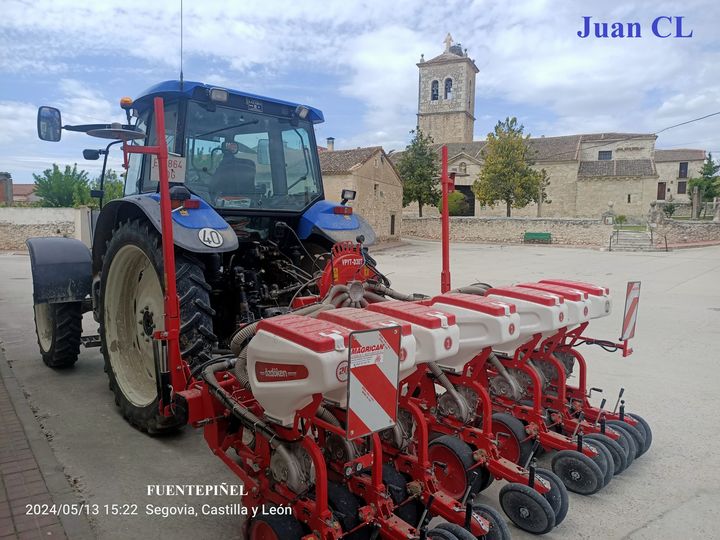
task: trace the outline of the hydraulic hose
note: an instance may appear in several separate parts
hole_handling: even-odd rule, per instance
[[[323,420],[334,426],[342,429],[343,427],[341,423],[332,413],[332,412],[322,405],[320,405],[317,410],[316,415],[319,419]],[[357,449],[354,443],[339,436],[339,441],[344,447],[347,458],[347,461],[354,460],[357,456]]]
[[[364,300],[372,303],[387,302],[388,298],[375,293],[370,290],[366,289],[364,295]]]
[[[208,385],[209,391],[220,400],[243,425],[254,432],[261,432],[269,439],[269,443],[275,450],[279,447],[281,443],[296,443],[299,439],[295,440],[291,440],[283,438],[274,431],[269,424],[259,418],[247,409],[239,405],[218,383],[215,377],[215,372],[228,370],[233,368],[235,364],[235,360],[225,360],[206,367],[202,373],[202,377]]]
[[[330,304],[336,307],[343,305],[346,301],[350,299],[349,293],[345,292],[342,292],[333,298],[330,302]]]
[[[415,294],[407,294],[401,293],[381,283],[377,282],[365,282],[364,285],[366,289],[371,289],[371,291],[377,294],[387,296],[394,299],[404,301],[413,301],[417,299]]]
[[[465,422],[469,421],[470,417],[470,411],[466,400],[459,394],[454,386],[439,366],[434,362],[428,362],[428,367],[437,380],[446,390],[452,397],[458,407],[460,419]]]
[[[477,295],[484,296],[488,289],[484,287],[477,285],[471,285],[454,289],[449,292],[472,294]]]
[[[332,286],[326,294],[322,302],[326,304],[329,303],[333,303],[338,293],[344,293],[349,294],[349,288],[345,285],[341,284],[337,284]]]
[[[515,378],[509,374],[509,373],[494,353],[490,353],[489,360],[496,369],[501,376],[506,380],[511,387],[513,392],[513,398],[518,401],[522,396],[522,390],[519,384]]]
[[[332,414],[332,412],[322,405],[320,405],[317,410],[316,415],[320,419],[325,421],[328,423],[341,428],[342,426],[341,422]]]

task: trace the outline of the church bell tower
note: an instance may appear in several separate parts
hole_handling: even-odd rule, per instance
[[[430,135],[435,143],[473,142],[475,95],[475,80],[478,69],[473,60],[467,56],[467,50],[463,51],[460,44],[454,44],[449,33],[445,40],[445,52],[427,61],[422,57],[417,65],[419,69],[418,128],[426,135]]]

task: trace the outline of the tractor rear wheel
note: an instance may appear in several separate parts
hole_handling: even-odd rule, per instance
[[[152,337],[153,333],[164,328],[164,304],[163,261],[160,236],[147,223],[135,220],[121,223],[115,230],[106,247],[100,285],[100,334],[105,365],[110,387],[123,416],[133,425],[151,435],[171,431],[183,424],[183,419],[159,415]],[[176,259],[176,276],[177,290],[180,301],[180,346],[182,356],[192,367],[208,359],[216,337],[212,332],[212,310],[209,300],[210,288],[199,265],[179,255]]]
[[[82,302],[70,302],[69,303],[41,304],[34,304],[34,316],[38,343],[43,361],[49,368],[67,368],[73,366],[78,358],[80,349],[82,329]]]

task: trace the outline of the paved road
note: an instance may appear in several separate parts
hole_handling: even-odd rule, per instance
[[[545,538],[716,538],[714,511],[720,496],[720,474],[714,461],[720,441],[713,414],[720,409],[718,347],[720,336],[720,251],[718,247],[649,254],[608,253],[574,249],[519,246],[508,247],[459,244],[453,248],[453,282],[456,286],[474,281],[502,284],[545,277],[568,277],[610,285],[617,310],[613,316],[592,323],[596,337],[618,338],[625,282],[643,280],[635,354],[627,359],[598,350],[588,350],[591,384],[605,388],[609,398],[623,385],[629,410],[639,412],[651,422],[655,437],[652,450],[597,495],[587,498],[571,495],[571,510],[565,522]],[[68,477],[87,501],[101,504],[137,503],[143,511],[146,503],[201,505],[205,498],[156,499],[145,496],[147,484],[233,482],[233,478],[205,446],[200,433],[189,429],[172,438],[152,439],[129,427],[118,414],[109,391],[97,348],[83,351],[76,368],[66,373],[46,370],[39,359],[33,330],[28,257],[0,253],[0,332],[11,367]],[[239,518],[179,517],[116,517],[99,515],[91,522],[99,538],[239,538]],[[433,293],[439,288],[439,244],[415,241],[376,254],[380,264],[398,289]],[[496,505],[500,482],[496,482],[481,498]],[[530,538],[514,528],[513,538]]]

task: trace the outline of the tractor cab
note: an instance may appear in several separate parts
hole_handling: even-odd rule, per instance
[[[152,97],[163,96],[165,103],[165,130],[169,151],[181,160],[174,181],[183,183],[189,191],[220,211],[254,210],[259,211],[299,213],[324,197],[313,124],[323,121],[322,113],[316,109],[191,82],[182,83],[171,81],[152,87],[130,105],[136,128],[151,134],[148,143],[153,145],[152,114]],[[152,174],[152,164],[147,156],[135,155],[131,160],[125,194],[156,192],[157,176]]]
[[[63,126],[57,109],[42,106],[38,115],[38,135],[43,140],[59,141],[62,130],[85,132],[92,136],[113,140],[104,151],[87,150],[84,154],[89,160],[105,155],[105,163],[112,146],[125,141],[132,145],[155,145],[153,99],[158,96],[164,99],[165,134],[168,147],[171,186],[184,186],[192,199],[202,199],[202,209],[208,208],[228,222],[241,239],[268,239],[278,221],[285,223],[303,239],[317,233],[329,242],[354,240],[361,235],[366,245],[373,244],[375,233],[362,217],[353,214],[350,207],[324,201],[323,187],[313,124],[324,122],[322,111],[311,107],[190,81],[166,81],[149,88],[134,100],[123,98],[120,105],[126,112],[127,124]],[[124,193],[128,201],[137,196],[152,196],[158,193],[157,159],[149,155],[129,154],[127,158]],[[103,198],[102,185],[96,196]]]

